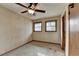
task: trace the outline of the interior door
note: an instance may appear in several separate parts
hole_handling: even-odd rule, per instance
[[[70,39],[69,52],[70,55],[79,55],[79,4],[78,3],[73,5],[75,6],[72,8],[70,8],[70,33],[69,31],[70,35]]]

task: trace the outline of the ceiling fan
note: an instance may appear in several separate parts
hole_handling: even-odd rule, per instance
[[[35,15],[35,12],[39,12],[43,13],[47,12],[44,10],[36,9],[36,8],[38,4],[39,3],[29,3],[29,6],[26,6],[20,3],[15,3],[18,5],[23,7],[27,9],[27,10],[20,12],[22,13],[26,13],[27,12],[32,15]]]

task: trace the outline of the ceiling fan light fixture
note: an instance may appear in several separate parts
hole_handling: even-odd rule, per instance
[[[31,9],[28,10],[29,14],[34,14],[35,11]]]

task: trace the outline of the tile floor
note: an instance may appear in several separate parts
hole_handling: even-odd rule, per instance
[[[33,41],[17,49],[3,55],[4,56],[64,56],[64,52],[60,47],[60,45],[52,44],[39,42]]]

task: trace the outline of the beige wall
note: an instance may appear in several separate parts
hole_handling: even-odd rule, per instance
[[[32,39],[32,36],[31,38],[32,34],[32,21],[15,13],[11,11],[10,11],[7,9],[0,6],[0,54],[2,54],[6,52],[19,46],[27,42],[27,41]]]
[[[60,43],[61,42],[60,38],[61,40],[60,31],[60,24],[61,26],[60,21],[60,17],[58,16],[56,17],[52,17],[39,19],[38,20],[34,20],[33,22],[37,22],[42,21],[42,32],[33,32],[33,40],[43,41],[47,42],[56,43]],[[47,21],[48,20],[57,20],[57,32],[45,32],[45,21]]]

